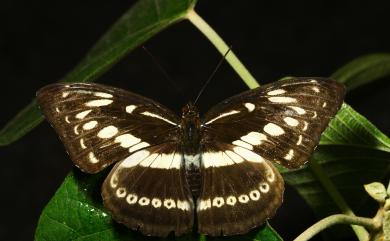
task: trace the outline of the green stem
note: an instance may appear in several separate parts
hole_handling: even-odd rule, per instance
[[[223,56],[229,49],[229,47],[224,41],[211,27],[211,26],[206,23],[193,9],[187,13],[187,19],[205,35],[209,40],[217,49]],[[226,60],[231,66],[247,85],[251,89],[258,87],[259,83],[255,79],[236,56],[233,51],[230,51],[226,57]]]
[[[342,196],[333,184],[322,168],[317,162],[317,160],[313,159],[309,162],[309,165],[312,170],[317,177],[319,181],[336,204],[344,214],[349,216],[350,217],[356,217],[352,210],[348,205]],[[367,230],[363,227],[355,225],[351,225],[352,228],[356,235],[360,241],[367,241],[369,237]]]
[[[359,227],[363,226],[371,230],[375,230],[379,228],[378,225],[373,219],[369,218],[352,216],[343,214],[337,214],[325,218],[319,221],[310,227],[297,237],[294,241],[306,241],[325,229],[330,227],[336,224],[347,224],[362,225],[357,227]]]

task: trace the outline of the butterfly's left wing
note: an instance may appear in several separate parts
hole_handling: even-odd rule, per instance
[[[270,162],[275,162],[290,168],[300,167],[309,159],[319,141],[322,132],[337,112],[342,103],[344,95],[344,87],[333,80],[318,78],[298,78],[265,85],[230,98],[217,105],[206,114],[201,128],[202,138],[203,189],[198,201],[198,224],[200,232],[213,235],[245,233],[250,229],[259,225],[272,215],[282,202],[283,180]]]
[[[167,108],[152,100],[128,91],[96,83],[55,83],[47,86],[38,91],[37,96],[38,103],[44,115],[57,132],[74,164],[84,171],[90,173],[96,173],[112,163],[123,160],[133,152],[146,147],[174,141],[178,142],[178,117]]]
[[[73,84],[53,84],[43,88],[38,93],[38,102],[45,116],[54,127],[64,144],[74,163],[84,171],[94,173],[113,163],[117,162],[102,186],[102,195],[105,207],[109,210],[115,220],[146,235],[165,236],[172,232],[178,235],[188,232],[192,229],[193,221],[193,205],[188,186],[184,179],[180,146],[178,118],[168,109],[152,100],[127,91],[99,84],[91,84],[75,83]]]

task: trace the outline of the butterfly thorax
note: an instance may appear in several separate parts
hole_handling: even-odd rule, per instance
[[[195,197],[199,196],[200,189],[201,185],[200,180],[201,180],[200,161],[200,120],[199,113],[195,106],[191,102],[182,109],[181,132],[181,137],[182,149],[184,156],[184,165],[186,172],[186,178],[190,188],[192,195]]]

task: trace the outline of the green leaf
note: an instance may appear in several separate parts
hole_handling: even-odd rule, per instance
[[[377,53],[363,56],[353,60],[335,72],[331,77],[344,84],[347,86],[348,90],[350,90],[373,81],[390,75],[390,54],[386,53]]]
[[[227,238],[210,238],[193,234],[189,234],[179,238],[170,237],[166,239],[151,238],[143,236],[126,228],[122,225],[116,224],[111,218],[102,205],[100,193],[100,187],[107,173],[108,172],[92,175],[88,175],[75,170],[67,176],[63,183],[52,198],[43,211],[39,220],[35,236],[35,241],[58,240],[78,240],[82,241],[91,240],[99,240],[103,241],[108,240],[172,240],[188,241],[203,240],[235,240],[278,241],[282,240],[278,235],[268,224],[243,236],[235,236]]]
[[[387,196],[386,188],[385,187],[382,183],[378,182],[372,182],[372,183],[364,185],[364,187],[367,193],[374,199],[380,203],[384,203]]]
[[[121,17],[101,38],[96,44],[87,54],[85,58],[69,73],[61,80],[65,82],[88,82],[93,81],[132,50],[156,34],[174,23],[184,19],[187,13],[194,7],[196,0],[182,0],[178,1],[164,0],[140,0]],[[0,132],[0,146],[7,145],[19,139],[39,124],[43,119],[34,101],[16,115]]]

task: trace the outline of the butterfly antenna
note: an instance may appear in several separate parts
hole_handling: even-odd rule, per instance
[[[185,99],[181,89],[177,86],[176,82],[174,81],[173,80],[162,66],[155,56],[145,47],[147,46],[142,46],[143,50],[149,55],[153,62],[157,67],[159,70],[164,76],[167,81],[168,79],[168,81],[175,90],[180,94],[183,99]]]
[[[199,98],[205,89],[207,85],[208,85],[215,75],[217,71],[222,64],[226,58],[226,57],[230,51],[232,46],[231,45],[224,55],[220,60],[215,68],[205,83],[202,87],[194,102],[194,106],[196,104]]]

